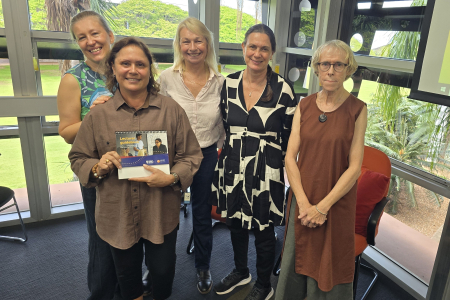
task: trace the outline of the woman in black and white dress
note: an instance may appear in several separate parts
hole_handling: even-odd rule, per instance
[[[275,241],[274,226],[280,225],[284,218],[284,182],[283,161],[291,129],[291,125],[297,102],[293,89],[282,77],[272,71],[268,64],[276,48],[275,36],[270,28],[260,23],[252,27],[247,31],[242,47],[245,61],[247,66],[245,70],[231,74],[225,79],[221,94],[221,108],[226,134],[226,139],[215,172],[212,189],[212,203],[218,207],[217,212],[227,219],[227,224],[230,228],[234,254],[235,269],[214,287],[217,294],[227,294],[237,286],[248,283],[252,280],[247,266],[248,236],[249,230],[254,228],[257,257],[257,280],[247,299],[269,299],[273,293],[270,283],[270,276],[275,254]]]

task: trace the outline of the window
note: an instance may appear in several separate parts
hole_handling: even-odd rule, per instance
[[[408,99],[409,89],[363,80],[359,92],[359,97],[368,104],[368,123],[365,140],[366,144],[381,150],[394,159],[415,168],[435,175],[447,181],[450,176],[450,161],[448,148],[449,132],[448,119],[450,111],[449,107]],[[390,185],[389,201],[382,219],[376,247],[428,284],[429,284],[432,270],[449,203],[448,199],[392,173]],[[394,239],[396,247],[393,246]]]
[[[242,0],[234,1],[229,1],[221,0],[220,7],[219,41],[227,43],[242,43],[244,39],[245,33],[251,26],[262,22],[263,11],[262,10],[262,0],[256,1],[246,1]]]
[[[286,64],[287,78],[289,82],[293,84],[295,94],[300,94],[301,96],[305,96],[308,94],[309,80],[311,73],[311,69],[308,65],[309,60],[310,62],[311,57],[291,54],[288,54]]]
[[[48,178],[50,186],[51,202],[52,207],[69,204],[78,203],[82,201],[80,188],[77,176],[72,172],[68,156],[71,146],[65,142],[63,138],[58,135],[46,135],[44,137],[46,158],[48,174]]]
[[[42,89],[42,94],[45,96],[56,96],[58,91],[59,86],[62,76],[62,66],[66,61],[66,60],[48,59],[39,59],[39,66],[40,74]],[[68,65],[68,67],[74,66],[80,62],[76,60],[67,60]]]
[[[5,27],[4,22],[3,13],[3,9],[1,1],[0,2],[0,28],[4,28]]]
[[[295,48],[303,48],[312,49],[313,44],[314,40],[315,24],[318,1],[310,0],[296,0],[292,1],[291,14],[291,20],[290,24],[288,46]]]
[[[421,21],[424,14],[426,4],[426,0],[415,0],[413,1],[401,1],[381,2],[372,3],[370,7],[362,5],[364,1],[358,1],[360,5],[356,6],[352,27],[352,33],[353,37],[350,43],[356,53],[365,55],[403,59],[410,59],[414,60],[417,52],[420,35],[419,33],[422,25]]]
[[[10,68],[9,60],[6,58],[0,58],[0,97],[5,96],[14,96]],[[0,117],[0,128],[12,126],[17,126],[17,117]],[[6,38],[0,38],[0,43],[4,42],[6,46]]]
[[[22,152],[20,140],[17,136],[8,136],[10,137],[0,136],[0,179],[1,185],[13,189],[15,193],[15,195],[20,211],[28,211],[29,209],[28,195],[26,186],[24,167],[22,156]],[[0,212],[0,214],[8,214],[16,211],[16,207],[12,207],[4,211]],[[1,119],[5,119],[7,118],[0,118]]]
[[[109,0],[103,1],[106,6],[99,8],[93,7],[73,6],[66,9],[59,9],[55,6],[48,7],[45,0],[28,0],[31,23],[31,28],[34,30],[69,31],[69,25],[71,17],[81,10],[92,9],[98,12],[105,17],[114,33],[118,35],[173,39],[179,22],[188,16],[188,0],[183,1],[161,0],[146,1],[136,0]],[[50,15],[55,16],[50,19]],[[48,10],[52,10],[50,14]]]

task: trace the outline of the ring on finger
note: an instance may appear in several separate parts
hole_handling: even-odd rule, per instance
[[[106,164],[107,164],[111,161],[109,159],[106,159]]]

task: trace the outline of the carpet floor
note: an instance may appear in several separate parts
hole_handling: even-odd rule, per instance
[[[88,295],[86,279],[88,237],[84,215],[26,224],[29,240],[25,243],[13,242],[0,240],[0,253],[2,257],[0,264],[0,299],[4,300],[21,299],[48,300],[52,299],[77,300],[86,299]],[[180,229],[178,233],[176,274],[171,299],[183,300],[200,299],[224,299],[235,300],[244,299],[250,290],[253,283],[246,286],[236,288],[231,294],[221,296],[216,295],[213,291],[206,295],[199,294],[196,287],[196,275],[194,267],[194,256],[187,254],[186,249],[192,229],[192,218],[190,210],[185,218],[180,211]],[[211,268],[212,277],[214,282],[218,282],[233,269],[233,254],[228,228],[223,224],[219,224],[213,229],[214,241]],[[393,299],[410,300],[415,299],[381,273],[379,278],[367,299],[379,299],[388,300]],[[371,280],[371,273],[361,269],[357,295],[357,300],[361,297]],[[250,234],[249,255],[249,266],[253,281],[256,277],[254,237]],[[21,230],[19,226],[0,228],[0,235],[21,235]],[[281,250],[284,231],[284,227],[277,227],[277,258]],[[278,277],[272,276],[272,284],[275,289]]]

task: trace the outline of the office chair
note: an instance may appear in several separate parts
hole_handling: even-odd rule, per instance
[[[375,246],[375,238],[378,232],[378,228],[382,213],[388,201],[386,197],[388,193],[391,173],[391,164],[389,158],[381,151],[371,147],[365,146],[361,174],[358,180],[355,233],[355,272],[353,286],[353,298],[355,300],[360,266],[373,272],[374,276],[370,284],[364,293],[361,299],[365,300],[378,278],[378,274],[376,270],[360,262],[362,253],[370,245]]]
[[[0,212],[5,210],[13,206],[15,206],[17,211],[22,228],[23,233],[25,238],[14,237],[8,236],[4,236],[0,235],[0,239],[9,240],[19,241],[22,242],[26,242],[28,238],[27,235],[23,221],[15,198],[15,194],[13,190],[9,188],[0,186]],[[10,200],[14,200],[12,204],[5,207],[2,207],[7,204]]]

